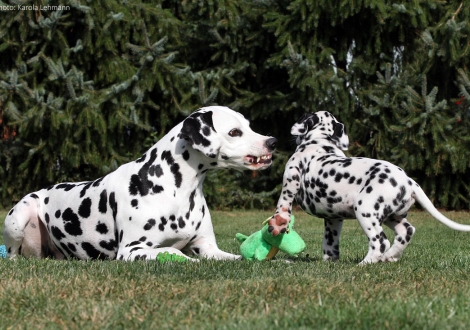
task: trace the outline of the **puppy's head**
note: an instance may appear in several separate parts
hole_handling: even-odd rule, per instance
[[[261,135],[252,131],[247,120],[239,113],[226,107],[216,106],[211,106],[200,109],[189,116],[184,122],[180,133],[180,137],[188,141],[192,148],[202,153],[207,157],[212,159],[210,163],[217,163],[217,168],[227,168],[259,170],[264,169],[270,166],[272,162],[272,152],[274,151],[277,141],[275,138]]]
[[[336,144],[339,149],[347,150],[349,145],[349,140],[344,124],[336,120],[336,118],[330,113],[326,111],[320,111],[315,113],[306,113],[291,127],[291,134],[297,137],[296,142],[298,145],[306,141],[317,139],[325,139],[330,140]]]

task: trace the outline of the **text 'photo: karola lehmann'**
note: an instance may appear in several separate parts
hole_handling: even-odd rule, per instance
[[[62,11],[70,10],[72,6],[64,5],[37,5],[33,4],[31,5],[0,5],[0,11],[39,11],[37,10],[44,11],[51,11],[64,10]]]

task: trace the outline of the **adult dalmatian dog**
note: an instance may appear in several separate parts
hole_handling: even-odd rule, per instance
[[[416,200],[436,219],[453,229],[461,231],[470,231],[470,226],[456,223],[442,215],[433,205],[419,185],[400,168],[386,161],[357,157],[346,157],[342,150],[348,150],[349,140],[343,124],[337,121],[333,115],[325,110],[313,114],[309,113],[303,115],[292,127],[291,134],[296,136],[297,149],[286,165],[283,180],[283,185],[275,215],[269,220],[269,231],[274,235],[284,232],[290,218],[294,198],[300,207],[309,214],[324,218],[323,260],[339,260],[339,238],[344,219],[356,218],[369,240],[369,251],[360,264],[398,261],[416,230],[407,220],[407,212]],[[395,231],[395,237],[392,247],[382,228],[383,223]]]
[[[277,142],[275,138],[261,135],[252,131],[247,120],[240,114],[226,107],[212,106],[199,109],[175,127],[137,160],[121,166],[113,172],[94,181],[75,183],[60,183],[27,195],[9,212],[5,220],[4,239],[7,250],[7,258],[16,256],[91,259],[146,260],[155,259],[159,253],[166,252],[183,256],[193,261],[188,255],[217,259],[239,259],[240,256],[221,251],[217,246],[210,214],[201,188],[208,170],[224,168],[259,170],[269,167],[272,161],[272,153]]]

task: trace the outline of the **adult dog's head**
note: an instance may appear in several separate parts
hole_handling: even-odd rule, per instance
[[[226,107],[217,106],[203,107],[185,119],[180,133],[180,137],[188,141],[192,148],[202,153],[212,161],[217,163],[217,167],[227,167],[244,170],[245,169],[257,170],[264,169],[270,166],[272,162],[272,153],[274,150],[277,142],[276,138],[261,135],[252,131],[247,120],[239,113]]]
[[[313,140],[324,139],[332,141],[336,146],[342,150],[347,150],[349,145],[349,140],[344,124],[336,120],[336,118],[330,113],[326,111],[320,111],[315,113],[306,113],[291,127],[291,134],[295,136],[297,145]]]

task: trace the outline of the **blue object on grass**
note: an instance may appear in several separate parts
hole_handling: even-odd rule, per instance
[[[6,254],[7,254],[6,250],[6,246],[4,245],[0,245],[0,257],[2,258],[6,258]]]

